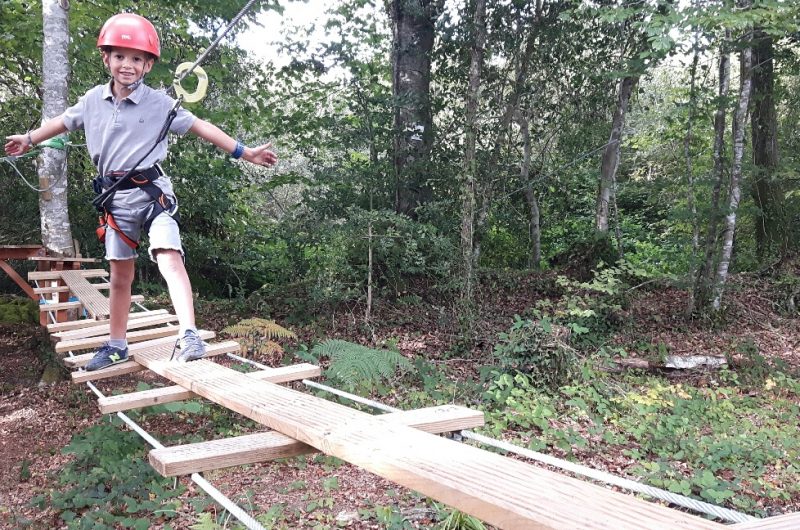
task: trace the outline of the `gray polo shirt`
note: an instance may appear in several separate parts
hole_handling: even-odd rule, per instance
[[[154,144],[175,101],[162,90],[152,89],[143,83],[127,97],[119,101],[114,98],[110,83],[92,88],[73,106],[68,108],[63,115],[64,124],[70,132],[82,127],[85,131],[87,149],[100,174],[130,169]],[[196,119],[194,115],[181,107],[170,127],[171,132],[182,135],[190,129]],[[164,159],[167,154],[167,140],[165,137],[138,167],[142,169],[150,167]]]

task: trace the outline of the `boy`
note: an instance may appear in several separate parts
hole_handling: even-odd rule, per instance
[[[162,91],[153,90],[142,81],[160,55],[160,41],[154,26],[146,19],[137,15],[125,13],[110,17],[101,30],[97,44],[112,78],[108,84],[95,86],[63,114],[24,134],[8,136],[4,151],[11,156],[22,155],[35,145],[57,135],[80,128],[85,129],[87,149],[102,178],[101,187],[107,188],[130,169],[135,169],[132,182],[151,182],[157,187],[138,187],[133,183],[120,186],[106,205],[107,212],[114,215],[105,234],[106,258],[111,264],[110,309],[110,340],[96,351],[86,370],[98,370],[126,360],[128,356],[126,335],[137,244],[142,228],[148,229],[150,258],[156,262],[166,282],[179,323],[180,351],[177,360],[184,363],[205,356],[205,347],[196,330],[191,287],[185,267],[178,225],[173,216],[178,209],[170,181],[158,165],[167,155],[166,137],[153,148],[168,114],[175,102]],[[257,165],[272,166],[278,160],[268,144],[253,148],[245,147],[212,124],[198,118],[181,107],[169,130],[180,135],[190,132],[239,158]],[[148,154],[136,168],[131,167]]]

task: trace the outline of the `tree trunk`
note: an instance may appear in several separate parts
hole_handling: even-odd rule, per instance
[[[733,248],[737,212],[741,193],[740,186],[742,171],[742,161],[744,150],[745,129],[752,86],[752,50],[749,46],[741,51],[740,84],[740,90],[739,99],[734,117],[733,130],[733,159],[727,211],[722,236],[722,247],[718,264],[714,288],[713,308],[718,311],[721,307],[722,296],[727,279]]]
[[[474,39],[471,51],[471,60],[469,74],[469,83],[466,101],[465,124],[465,147],[461,234],[461,246],[464,271],[464,281],[462,291],[462,298],[466,301],[471,301],[473,293],[474,270],[477,264],[475,258],[474,238],[476,199],[476,182],[478,170],[476,156],[476,143],[477,127],[476,123],[481,90],[481,77],[484,57],[486,34],[485,16],[486,6],[485,0],[476,0],[473,22]]]
[[[51,254],[73,257],[75,253],[68,214],[66,167],[66,153],[62,150],[45,148],[38,160],[39,187],[48,190],[40,193],[39,199],[42,239],[42,244]],[[67,107],[69,69],[68,52],[69,37],[68,24],[68,12],[58,0],[42,0],[44,38],[43,51],[43,121],[62,114]]]
[[[531,171],[531,145],[529,125],[529,121],[524,115],[520,114],[519,121],[520,128],[523,141],[523,159],[520,173],[522,182],[524,186],[524,195],[528,206],[529,218],[529,235],[531,243],[531,249],[529,257],[529,267],[535,270],[540,269],[541,257],[540,211],[537,194],[534,189],[533,183],[530,175]]]
[[[722,50],[719,58],[718,77],[718,103],[714,118],[713,177],[713,185],[711,201],[711,211],[705,241],[704,259],[695,279],[694,290],[694,301],[695,307],[706,307],[710,302],[710,293],[713,277],[716,250],[718,238],[718,228],[721,217],[720,199],[722,186],[725,179],[725,137],[727,106],[727,101],[730,84],[730,57],[728,51]],[[731,36],[726,32],[725,41]]]
[[[434,39],[434,24],[442,9],[443,0],[393,0],[388,7],[392,23],[393,41],[392,56],[394,111],[394,137],[395,211],[415,217],[416,208],[430,199],[430,190],[427,184],[426,164],[433,138],[431,105],[430,100],[431,55]]]
[[[699,248],[699,222],[696,209],[692,153],[691,154],[692,131],[696,101],[696,77],[699,60],[698,36],[696,31],[693,46],[693,58],[690,70],[690,83],[689,104],[684,141],[684,155],[686,164],[687,186],[687,204],[692,226],[692,249],[689,273],[689,278],[694,279],[697,273]],[[686,313],[689,317],[695,310],[694,285],[688,289],[688,297]]]
[[[754,34],[753,61],[753,112],[751,121],[753,158],[755,173],[751,188],[751,194],[757,207],[755,222],[755,233],[758,258],[764,258],[775,246],[782,255],[787,251],[788,233],[784,210],[784,196],[782,186],[775,178],[775,173],[779,163],[779,154],[777,138],[777,119],[774,96],[774,58],[772,37],[757,29]]]
[[[603,154],[600,179],[599,178],[596,208],[596,219],[595,228],[598,232],[607,233],[609,229],[609,205],[620,157],[620,147],[626,112],[633,89],[638,81],[638,77],[628,76],[620,81],[617,105],[612,120],[611,134]]]

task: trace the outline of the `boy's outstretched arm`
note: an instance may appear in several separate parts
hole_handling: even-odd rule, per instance
[[[204,120],[197,118],[189,130],[189,131],[201,138],[213,144],[219,148],[229,153],[234,153],[237,149],[238,142],[216,126]],[[277,155],[268,148],[272,145],[269,143],[256,147],[244,147],[244,151],[240,153],[241,158],[253,164],[267,166],[277,163]]]
[[[20,156],[24,154],[34,146],[53,137],[68,131],[64,123],[62,116],[58,116],[47,121],[40,127],[34,130],[29,131],[25,134],[6,136],[5,152],[8,156]]]

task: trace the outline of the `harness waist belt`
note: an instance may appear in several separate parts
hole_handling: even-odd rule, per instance
[[[119,190],[126,190],[138,188],[157,179],[164,174],[158,165],[146,169],[135,173],[128,179],[120,184],[116,189]],[[118,171],[105,174],[102,178],[102,188],[108,188],[116,182],[116,181],[127,173],[126,171]]]

